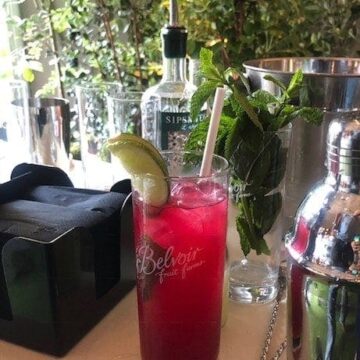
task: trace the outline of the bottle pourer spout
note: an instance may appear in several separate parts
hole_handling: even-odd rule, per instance
[[[179,16],[177,0],[170,0],[170,18],[169,25],[172,26],[178,26],[179,24]]]

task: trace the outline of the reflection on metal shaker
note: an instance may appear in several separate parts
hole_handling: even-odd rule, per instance
[[[360,112],[339,113],[330,123],[327,140],[327,162],[328,174],[308,195],[297,211],[293,232],[288,235],[286,245],[290,256],[289,271],[289,350],[288,359],[303,360],[360,360],[360,190]]]

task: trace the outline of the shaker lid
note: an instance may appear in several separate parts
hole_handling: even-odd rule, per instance
[[[344,113],[335,114],[336,119],[332,120],[329,126],[327,141],[327,166],[329,171],[336,175],[343,175],[351,177],[360,177],[360,112],[346,112]]]

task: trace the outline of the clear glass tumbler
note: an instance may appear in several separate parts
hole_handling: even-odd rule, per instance
[[[130,92],[121,92],[113,96],[108,96],[107,99],[109,131],[111,137],[121,133],[126,133],[141,136],[142,117],[141,110],[141,104],[142,92],[128,91]],[[130,177],[126,170],[123,167],[116,157],[111,156],[111,162],[113,166],[113,176],[114,182]]]
[[[75,87],[77,101],[79,122],[81,155],[85,179],[84,184],[86,188],[104,190],[108,190],[113,183],[111,160],[110,152],[106,149],[106,143],[110,135],[108,120],[107,98],[109,95],[114,96],[122,91],[122,86],[118,83],[102,83],[98,84],[87,84]]]
[[[107,101],[109,121],[110,135],[114,135],[120,133],[128,133],[137,135],[141,137],[141,102],[142,92],[122,92],[114,96],[108,96]]]
[[[228,243],[230,256],[229,292],[230,299],[235,302],[253,304],[270,302],[276,298],[279,286],[278,282],[280,261],[285,252],[283,240],[285,234],[284,197],[285,190],[284,182],[291,131],[291,126],[277,131],[264,132],[260,148],[255,151],[244,152],[240,149],[232,155],[242,160],[236,162],[241,164],[234,171],[239,176],[231,181],[231,199],[229,209]],[[246,247],[249,253],[243,254]]]

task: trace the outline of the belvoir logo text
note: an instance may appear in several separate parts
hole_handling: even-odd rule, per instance
[[[165,251],[164,256],[160,256],[156,257],[154,251],[149,244],[145,244],[137,248],[137,259],[136,264],[138,276],[140,277],[152,275],[158,276],[160,283],[163,283],[167,278],[180,276],[182,279],[186,278],[188,272],[203,265],[205,262],[199,258],[199,254],[204,250],[200,248],[191,248],[185,252],[177,252],[175,255],[175,249],[172,245]]]

